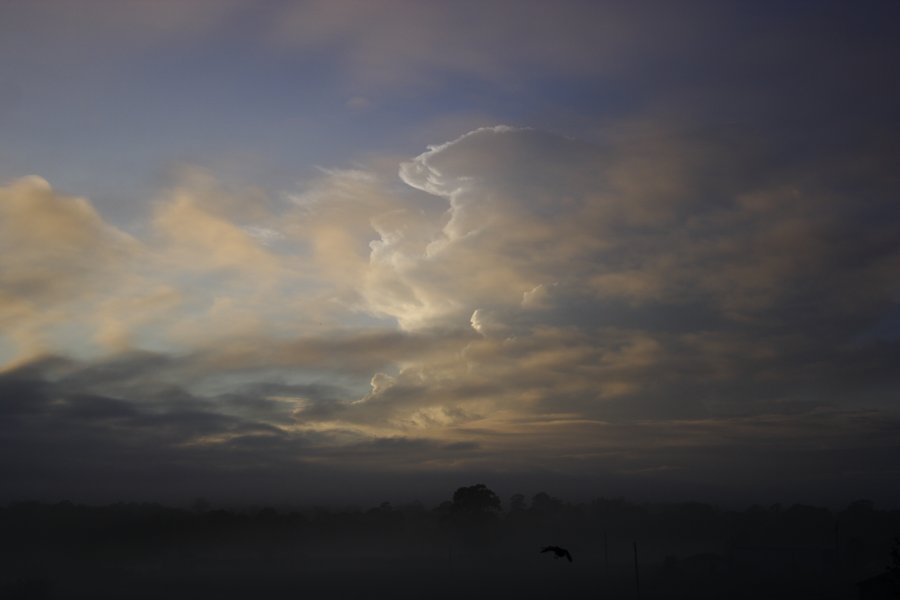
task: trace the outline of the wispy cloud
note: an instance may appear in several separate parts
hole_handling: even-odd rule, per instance
[[[666,469],[700,480],[732,481],[708,453],[739,459],[749,446],[782,450],[801,468],[816,467],[820,483],[893,443],[882,423],[894,423],[896,338],[868,334],[895,310],[900,251],[895,222],[872,217],[889,210],[892,195],[858,197],[840,190],[847,175],[819,176],[802,160],[761,183],[740,154],[729,158],[718,146],[592,144],[533,129],[490,126],[434,147],[398,167],[403,186],[365,169],[322,171],[317,181],[278,200],[254,190],[225,186],[208,175],[192,173],[160,196],[143,229],[129,234],[105,221],[88,201],[60,194],[39,178],[26,178],[0,190],[3,343],[18,350],[4,368],[5,446],[38,459],[46,443],[65,450],[90,438],[96,453],[127,446],[134,461],[148,461],[150,447],[162,445],[165,460],[199,469],[219,461],[274,470],[363,460],[386,469],[526,468],[631,474]],[[836,471],[821,456],[847,452]]]

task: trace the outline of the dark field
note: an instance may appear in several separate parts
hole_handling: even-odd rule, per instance
[[[70,504],[19,503],[0,509],[1,598],[573,598],[857,598],[859,581],[888,572],[894,535],[900,530],[900,512],[878,510],[863,500],[839,512],[807,506],[754,508],[730,512],[702,504],[639,505],[620,500],[602,500],[571,506],[544,494],[529,503],[515,502],[513,510],[461,510],[451,501],[431,510],[419,505],[365,509],[213,509],[202,503],[190,511],[140,503],[87,508]],[[539,551],[548,544],[566,547],[574,558],[573,563]],[[634,548],[639,558],[636,578]]]

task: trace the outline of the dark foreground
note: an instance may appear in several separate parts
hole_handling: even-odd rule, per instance
[[[387,504],[372,510],[211,510],[205,506],[183,511],[154,505],[75,506],[70,504],[18,504],[0,509],[0,598],[193,598],[498,598],[792,598],[850,599],[859,597],[859,582],[889,571],[893,536],[900,528],[898,511],[879,511],[863,502],[838,513],[811,507],[770,507],[730,513],[699,504],[648,507],[607,500],[573,507],[548,497],[511,511],[461,514],[448,504],[430,511],[416,505],[393,509]],[[538,551],[545,544],[565,545],[575,559],[572,563]]]

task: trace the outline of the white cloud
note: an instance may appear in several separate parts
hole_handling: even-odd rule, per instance
[[[5,335],[18,349],[19,359],[53,349],[54,343],[49,331],[65,327],[75,320],[80,306],[100,299],[112,280],[127,278],[127,264],[140,249],[137,241],[105,222],[86,199],[61,195],[54,191],[48,182],[38,177],[26,177],[0,189],[0,324]]]

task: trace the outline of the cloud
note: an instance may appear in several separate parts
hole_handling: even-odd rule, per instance
[[[128,235],[104,222],[86,199],[57,194],[46,181],[38,177],[26,177],[0,189],[0,323],[6,336],[19,346],[22,355],[32,355],[52,348],[52,341],[45,335],[48,329],[69,324],[79,305],[97,300],[108,283],[126,274],[127,261],[139,250],[139,243]]]
[[[281,234],[258,194],[251,190],[229,191],[202,174],[190,172],[158,201],[149,226],[132,235],[106,221],[86,199],[66,196],[38,177],[25,178],[0,189],[0,251],[0,315],[9,357],[26,360],[43,352],[73,352],[81,356],[126,350],[132,347],[188,348],[207,339],[266,329],[272,323],[256,318],[268,295],[281,292],[286,287],[302,287],[309,278],[290,256],[295,249]],[[282,331],[296,307],[287,302],[282,304]],[[253,231],[267,231],[263,237]]]
[[[55,181],[30,176],[0,188],[0,457],[1,476],[24,493],[58,481],[178,482],[186,490],[212,472],[222,490],[230,472],[267,472],[272,490],[301,474],[320,484],[329,472],[359,463],[368,471],[535,472],[573,475],[667,473],[689,482],[778,485],[808,476],[836,485],[855,472],[870,483],[894,477],[885,457],[896,453],[898,333],[897,104],[891,57],[896,55],[895,8],[824,3],[759,8],[719,2],[453,2],[301,1],[5,2],[0,10],[0,51],[10,58],[8,112],[10,169],[29,161]],[[89,173],[70,161],[103,162],[64,121],[91,113],[81,123],[120,132],[131,166],[170,160],[165,148],[233,166],[231,153],[279,146],[282,158],[258,157],[222,175],[184,167],[130,227],[118,225],[95,207],[114,201],[122,213],[142,192],[128,186],[128,168]],[[291,189],[280,190],[291,168],[312,151],[370,157],[345,168],[324,168]],[[137,150],[131,138],[174,98],[182,108]],[[93,186],[98,205],[60,190],[71,185]],[[232,180],[247,168],[273,176],[244,186]],[[424,141],[420,155],[393,157],[413,136]],[[50,148],[49,130],[69,132]],[[532,120],[538,126],[481,125]]]
[[[252,195],[247,193],[237,197],[218,187],[210,177],[202,173],[187,173],[183,183],[169,192],[164,200],[157,205],[154,224],[157,231],[164,239],[165,250],[173,255],[170,259],[202,270],[243,269],[258,275],[277,269],[276,258],[270,255],[265,243],[278,235],[276,230],[240,227],[241,221],[267,219],[264,208],[257,205]],[[260,231],[268,232],[267,236],[259,236]]]
[[[707,24],[707,13],[714,23],[715,5],[703,3],[708,11],[694,10],[690,19],[664,2],[635,7],[621,3],[566,2],[550,6],[501,0],[484,3],[464,1],[450,5],[392,0],[375,5],[358,1],[335,3],[316,0],[294,4],[272,14],[271,41],[282,47],[302,49],[307,52],[333,52],[335,62],[357,87],[384,88],[434,85],[437,76],[460,76],[513,86],[529,80],[528,73],[604,74],[638,64],[653,55],[641,41],[648,38],[682,47],[689,32]]]
[[[820,461],[845,451],[842,470],[892,444],[879,422],[895,423],[897,339],[871,334],[895,312],[900,247],[890,212],[891,182],[868,168],[870,195],[847,194],[853,173],[817,174],[817,161],[796,160],[761,182],[746,153],[724,154],[717,142],[675,144],[671,139],[593,144],[538,130],[498,126],[479,129],[428,150],[399,166],[399,183],[363,169],[322,171],[316,181],[279,199],[218,183],[208,175],[190,173],[159,198],[147,228],[131,236],[104,221],[87,201],[65,197],[40,179],[26,179],[1,190],[4,313],[14,335],[41,337],[44,361],[26,352],[5,364],[3,408],[10,416],[3,443],[47,473],[63,467],[43,457],[77,455],[85,468],[125,469],[124,460],[149,465],[155,446],[168,464],[220,473],[224,464],[276,473],[355,463],[388,470],[537,470],[630,477],[661,471],[694,480],[741,486],[710,454],[741,462],[750,448],[774,448],[825,482],[841,475]],[[756,472],[756,480],[777,484],[778,475]],[[872,471],[870,482],[884,476],[883,464]],[[86,338],[105,351],[85,352]]]
[[[364,112],[372,108],[372,101],[365,97],[361,96],[354,96],[345,103],[346,108],[353,112]]]
[[[330,422],[444,436],[477,435],[485,451],[501,446],[514,455],[503,434],[518,435],[528,447],[547,418],[580,440],[576,424],[626,428],[636,421],[693,435],[678,422],[730,423],[738,415],[752,421],[775,413],[806,437],[805,416],[826,409],[840,423],[838,407],[858,404],[833,388],[852,378],[869,406],[884,408],[892,384],[854,379],[849,373],[883,351],[894,356],[897,348],[860,345],[856,336],[892,309],[895,294],[882,273],[896,269],[897,244],[869,246],[861,232],[883,231],[874,237],[884,241],[894,224],[867,221],[856,200],[835,192],[827,178],[810,178],[809,165],[799,161],[783,177],[760,188],[752,173],[711,147],[699,146],[687,157],[671,142],[652,149],[599,148],[542,132],[494,126],[433,148],[401,167],[401,178],[413,187],[446,200],[446,211],[426,242],[406,247],[394,243],[405,224],[401,214],[372,246],[369,275],[359,292],[372,310],[394,317],[404,329],[424,335],[436,328],[472,328],[481,336],[445,343],[443,354],[404,361],[398,373],[378,375],[365,399],[328,416]],[[705,180],[713,167],[727,175],[712,183]],[[883,359],[875,359],[871,369],[886,374]],[[866,256],[863,268],[848,256]],[[655,172],[652,186],[640,180]],[[651,438],[636,438],[635,449]]]
[[[49,0],[36,5],[25,2],[14,2],[5,8],[11,21],[26,29],[35,29],[36,22],[40,22],[42,34],[52,33],[57,38],[42,40],[49,43],[64,41],[77,52],[88,50],[80,44],[86,40],[81,36],[88,31],[96,38],[133,44],[137,42],[154,44],[180,42],[205,34],[219,27],[235,14],[240,7],[240,0],[195,0],[187,5],[168,0],[150,3],[139,0],[125,0],[111,4],[102,0],[87,0],[78,10],[66,1]],[[175,7],[180,8],[176,17],[173,12]]]
[[[5,262],[3,286],[5,291],[54,304],[67,297],[81,292],[124,258],[133,248],[134,241],[122,232],[108,225],[85,199],[60,195],[53,191],[48,182],[38,177],[26,177],[1,190],[0,207],[2,211],[3,254]],[[39,280],[39,275],[55,265],[64,266],[53,280]]]
[[[255,482],[256,499],[320,497],[350,483],[372,487],[365,472],[394,483],[393,494],[422,494],[422,487],[397,487],[402,473],[492,474],[516,486],[546,485],[547,479],[533,480],[535,472],[574,474],[584,482],[610,479],[637,491],[651,472],[657,488],[692,481],[733,499],[766,497],[762,490],[778,487],[780,494],[834,493],[831,482],[853,480],[856,493],[881,485],[894,466],[882,458],[896,451],[897,418],[876,411],[823,409],[790,413],[666,420],[641,419],[615,423],[562,412],[518,416],[497,429],[503,419],[482,418],[456,430],[452,439],[348,427],[309,428],[289,410],[301,403],[298,394],[328,399],[336,389],[296,386],[259,386],[222,396],[199,396],[176,386],[157,388],[145,384],[158,380],[157,370],[176,366],[163,356],[135,355],[124,361],[88,364],[59,359],[34,362],[0,376],[0,471],[5,481],[3,501],[32,497],[101,501],[117,498],[183,502],[198,495],[222,499],[253,499],[246,494],[248,482]],[[418,419],[448,426],[467,416],[446,409],[420,413]],[[782,468],[777,472],[761,467],[775,460]]]
[[[760,188],[740,165],[726,163],[714,147],[697,149],[685,158],[684,148],[666,143],[652,152],[603,149],[540,132],[502,128],[481,129],[427,152],[401,167],[401,178],[410,185],[446,198],[449,205],[442,233],[430,243],[425,253],[432,263],[450,262],[459,272],[440,271],[445,284],[448,272],[456,278],[448,288],[477,296],[482,284],[484,302],[505,302],[504,288],[519,302],[525,295],[554,285],[555,294],[573,297],[577,286],[597,300],[624,299],[633,303],[705,303],[711,313],[719,312],[730,318],[745,318],[777,309],[788,295],[805,294],[805,302],[827,300],[839,304],[844,301],[837,289],[823,296],[815,286],[837,277],[855,280],[848,289],[864,287],[882,303],[891,303],[892,293],[875,273],[896,268],[897,249],[881,246],[876,250],[854,235],[855,231],[883,229],[876,237],[883,240],[893,225],[867,222],[863,213],[875,210],[834,192],[827,180],[812,181],[803,164],[785,180]],[[842,262],[848,253],[868,257],[865,272]],[[712,166],[721,167],[728,177],[713,185],[703,180]],[[640,182],[652,170],[653,189]],[[852,246],[834,246],[853,239]]]

